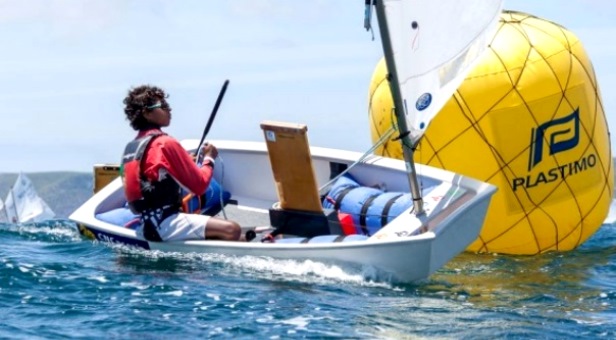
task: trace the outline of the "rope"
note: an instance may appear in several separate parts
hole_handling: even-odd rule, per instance
[[[223,216],[225,220],[228,220],[228,218],[225,211],[224,204],[224,199],[223,195],[224,191],[224,185],[223,187],[224,181],[224,162],[222,156],[218,155],[218,160],[216,160],[220,163],[221,167],[221,177],[219,185],[220,186],[219,195],[221,210]]]
[[[373,146],[369,149],[356,161],[350,165],[346,169],[319,188],[319,195],[324,195],[323,190],[331,186],[334,182],[347,173],[354,167],[360,163],[361,163],[369,156],[379,147],[387,140],[391,137],[396,130],[393,124],[379,139]]]

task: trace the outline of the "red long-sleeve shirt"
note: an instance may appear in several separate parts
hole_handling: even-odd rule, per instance
[[[213,167],[204,164],[200,169],[195,163],[190,155],[175,138],[167,135],[163,135],[154,139],[148,148],[142,164],[142,170],[147,179],[154,181],[159,181],[168,173],[183,187],[196,195],[200,195],[204,194],[209,185],[213,175]],[[160,130],[155,129],[153,130],[140,131],[137,138],[140,138],[146,135]]]

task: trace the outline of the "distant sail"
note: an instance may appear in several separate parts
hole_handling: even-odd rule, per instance
[[[13,196],[12,187],[9,191],[5,200],[4,206],[6,215],[9,222],[16,223],[18,222],[16,207],[14,203]]]
[[[5,209],[8,221],[15,223],[38,222],[55,218],[55,214],[42,198],[38,194],[29,178],[25,174],[20,173],[14,185],[9,192],[5,201]]]
[[[4,203],[1,198],[0,201],[0,223],[4,223],[9,221],[8,220],[7,212],[6,212]]]
[[[603,224],[606,225],[616,224],[616,199],[613,199],[611,203],[608,215],[605,220]]]

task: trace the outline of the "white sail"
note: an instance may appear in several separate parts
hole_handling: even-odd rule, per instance
[[[608,215],[605,220],[604,219],[603,225],[611,225],[616,224],[616,199],[613,199],[611,203]]]
[[[430,122],[450,98],[486,49],[495,32],[502,8],[502,0],[382,0],[385,10],[387,25],[401,98],[401,103],[394,102],[397,107],[402,104],[413,145],[421,138]],[[389,60],[386,65],[392,73]]]
[[[9,221],[8,218],[5,208],[4,202],[0,198],[0,223],[4,223]]]
[[[54,218],[55,214],[42,198],[40,198],[29,178],[24,174],[20,173],[14,185],[10,190],[5,201],[5,207],[8,220],[12,222],[26,223],[27,222],[38,222]]]
[[[16,206],[14,202],[12,188],[11,188],[8,193],[4,203],[5,207],[5,211],[7,218],[8,221],[13,223],[17,223],[18,221]]]
[[[423,201],[413,158],[413,149],[424,133],[430,122],[442,108],[486,49],[495,32],[502,8],[502,0],[377,0],[376,4],[381,38],[388,72],[388,77],[395,109],[395,115],[398,126],[409,183],[413,199],[414,213],[418,216],[424,214]]]

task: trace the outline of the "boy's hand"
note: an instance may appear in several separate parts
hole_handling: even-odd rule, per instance
[[[212,144],[206,143],[202,146],[202,150],[201,154],[205,157],[211,157],[212,159],[216,159],[218,155],[218,151],[216,147]]]

